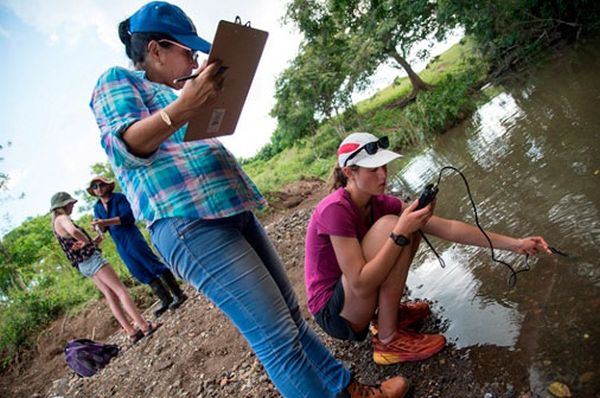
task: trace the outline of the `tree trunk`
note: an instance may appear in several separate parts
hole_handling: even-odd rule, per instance
[[[423,81],[413,70],[408,62],[395,50],[395,49],[388,54],[397,61],[407,73],[412,85],[413,89],[411,95],[408,97],[415,98],[417,91],[427,91],[432,90],[433,86]]]

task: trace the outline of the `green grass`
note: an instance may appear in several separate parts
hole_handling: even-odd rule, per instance
[[[460,73],[464,68],[463,61],[473,58],[475,52],[473,40],[464,39],[464,40],[456,44],[449,49],[432,60],[423,71],[419,72],[419,76],[427,83],[434,85],[440,82],[447,74]],[[355,105],[359,113],[366,113],[410,94],[412,87],[408,77],[399,77],[389,86],[379,91],[370,98],[357,103]]]

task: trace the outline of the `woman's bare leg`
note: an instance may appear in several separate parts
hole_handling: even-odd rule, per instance
[[[120,305],[118,297],[115,294],[110,288],[110,287],[103,282],[99,275],[104,269],[109,268],[113,268],[107,264],[100,269],[92,278],[93,281],[97,287],[102,293],[106,299],[106,300],[113,315],[124,330],[127,335],[132,335],[136,332],[127,318]]]
[[[411,244],[405,247],[402,251],[394,267],[387,278],[382,285],[379,291],[378,304],[378,319],[379,337],[383,342],[390,338],[395,334],[398,320],[398,307],[404,292],[409,269],[419,244],[420,236],[416,233],[410,236]]]
[[[410,245],[404,248],[395,265],[382,285],[380,289],[367,298],[358,296],[353,292],[344,276],[342,278],[345,295],[345,301],[341,316],[347,320],[356,331],[364,330],[368,325],[378,307],[379,309],[379,328],[381,336],[393,335],[396,328],[398,305],[402,296],[409,268],[419,243],[419,239],[413,234]],[[381,218],[370,229],[362,242],[363,252],[367,261],[371,260],[382,247],[397,221],[397,216],[389,215]]]
[[[124,311],[131,317],[136,325],[144,332],[148,330],[148,323],[143,318],[140,312],[131,298],[126,288],[120,280],[112,267],[109,265],[103,267],[96,275],[112,292],[117,298]]]

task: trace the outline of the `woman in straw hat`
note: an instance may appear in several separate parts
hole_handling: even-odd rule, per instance
[[[445,346],[445,339],[441,334],[417,334],[411,327],[431,313],[427,302],[401,303],[409,268],[420,242],[419,230],[453,242],[482,246],[489,244],[477,228],[459,221],[445,219],[433,215],[433,203],[418,210],[418,200],[408,205],[396,197],[384,194],[387,178],[387,164],[402,156],[387,149],[389,142],[387,137],[380,138],[368,133],[360,132],[348,135],[339,146],[337,153],[338,161],[334,170],[332,192],[317,205],[307,228],[305,264],[305,279],[309,309],[318,324],[330,335],[339,339],[361,341],[367,337],[369,324],[373,321],[373,358],[376,363],[384,365],[425,359],[440,351]],[[547,242],[540,236],[518,239],[498,234],[488,233],[495,247],[519,253],[532,255],[541,250],[551,255]]]
[[[142,283],[149,285],[160,300],[161,306],[153,312],[158,317],[168,309],[177,309],[187,298],[180,288],[173,274],[158,258],[150,248],[135,223],[135,219],[129,203],[123,193],[113,192],[116,183],[101,176],[97,176],[92,178],[86,192],[98,199],[94,206],[94,219],[91,224],[102,232],[109,231],[121,258],[133,276]]]
[[[211,44],[199,37],[191,20],[179,7],[157,0],[145,5],[119,25],[119,36],[135,69],[111,68],[100,77],[92,95],[91,106],[100,130],[100,139],[122,188],[136,215],[148,223],[153,243],[171,269],[205,295],[231,319],[254,351],[281,394],[286,397],[352,397],[370,393],[372,397],[398,398],[407,395],[408,381],[401,377],[392,378],[381,385],[381,389],[362,385],[352,380],[349,370],[328,351],[302,316],[296,296],[274,247],[252,211],[265,206],[264,198],[233,156],[218,139],[184,140],[189,120],[219,95],[221,88],[227,84],[227,72],[220,74],[220,61],[198,67],[197,52],[209,53]],[[176,79],[191,74],[197,68],[199,75],[184,82]],[[173,90],[181,90],[180,96]]]
[[[51,197],[52,226],[54,234],[67,257],[73,266],[77,268],[83,275],[90,278],[105,297],[112,312],[132,343],[135,343],[145,336],[150,335],[159,326],[144,320],[124,286],[109,263],[101,256],[98,245],[102,239],[100,235],[94,239],[82,228],[76,225],[70,218],[74,205],[78,201],[65,192],[58,192]],[[126,313],[131,318],[138,329],[131,325],[127,318]]]

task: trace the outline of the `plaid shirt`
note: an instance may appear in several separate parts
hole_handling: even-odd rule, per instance
[[[183,141],[187,125],[185,125],[163,142],[155,153],[146,158],[137,157],[130,153],[121,137],[128,127],[165,107],[178,97],[168,86],[151,82],[145,78],[145,72],[116,67],[110,69],[100,77],[93,92],[90,104],[101,133],[101,144],[108,156],[119,182],[131,205],[136,218],[144,220],[150,224],[159,219],[173,217],[212,219],[226,217],[264,206],[265,200],[251,180],[244,172],[232,154],[216,138],[187,142]]]

